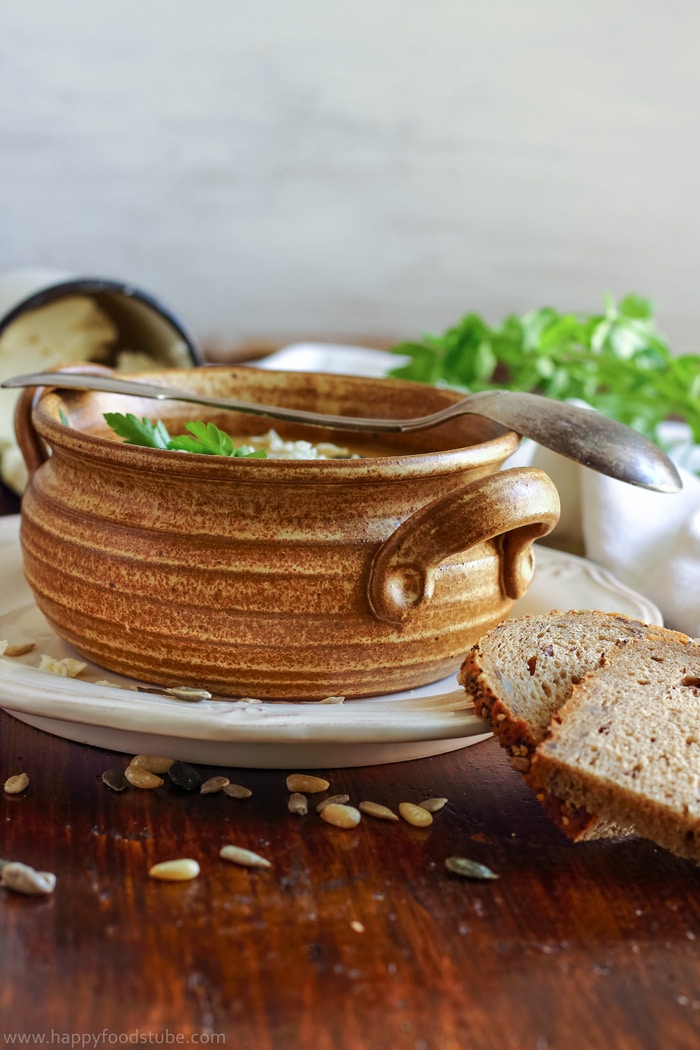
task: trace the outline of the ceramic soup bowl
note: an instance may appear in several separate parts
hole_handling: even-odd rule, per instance
[[[519,445],[519,436],[488,420],[467,415],[423,433],[382,437],[277,423],[261,418],[185,404],[44,388],[23,393],[17,412],[17,436],[31,477],[22,500],[21,539],[25,572],[38,605],[57,634],[84,656],[105,668],[150,684],[200,686],[221,695],[316,700],[335,695],[350,697],[380,695],[436,681],[455,671],[471,643],[505,617],[534,574],[532,543],[556,525],[560,504],[552,481],[536,468],[499,469]],[[144,373],[141,377],[216,395],[342,414],[391,417],[424,414],[458,399],[455,392],[406,381],[265,370],[246,367],[204,367]],[[275,429],[284,440],[331,441],[359,457],[319,460],[227,458],[125,445],[105,424],[105,410],[163,419],[171,434],[183,433],[185,421],[206,418],[238,438]]]

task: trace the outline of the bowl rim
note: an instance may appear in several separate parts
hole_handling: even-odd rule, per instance
[[[119,440],[70,427],[60,419],[61,407],[68,398],[73,402],[92,397],[95,392],[68,390],[61,392],[46,387],[32,408],[32,422],[37,431],[48,444],[70,452],[89,453],[93,460],[139,471],[173,475],[256,480],[311,479],[323,475],[323,481],[379,476],[395,478],[457,473],[504,462],[519,448],[522,439],[517,433],[489,420],[497,433],[475,444],[454,448],[351,459],[306,460],[302,459],[253,459],[190,454],[177,451],[124,444]],[[413,389],[423,387],[433,392],[439,389],[450,399],[459,400],[464,394],[458,391],[394,377],[369,377],[331,373],[258,369],[253,366],[223,364],[205,367],[203,371],[258,373],[270,378],[290,376],[303,382],[305,377],[317,377],[335,382],[347,380],[355,384],[384,384]],[[126,378],[195,372],[200,369],[153,369],[145,373],[123,373]],[[135,399],[124,397],[125,411]],[[269,427],[274,428],[275,420],[271,418]]]

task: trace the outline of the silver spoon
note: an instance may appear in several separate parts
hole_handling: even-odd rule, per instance
[[[400,433],[428,429],[462,414],[474,414],[496,421],[511,430],[600,473],[631,484],[661,492],[676,492],[682,488],[682,482],[674,464],[656,444],[638,432],[597,412],[529,393],[493,390],[473,394],[430,414],[406,419],[348,417],[216,397],[155,384],[90,373],[46,371],[7,379],[1,383],[2,387],[13,388],[45,385],[62,389],[96,390],[161,400],[168,399],[210,406],[297,423],[346,430]]]

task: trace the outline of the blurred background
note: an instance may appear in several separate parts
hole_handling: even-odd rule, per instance
[[[472,308],[493,321],[537,305],[597,312],[604,294],[642,293],[657,302],[661,324],[678,352],[699,352],[700,298],[696,291],[700,221],[697,203],[700,150],[698,131],[700,8],[693,0],[588,0],[584,5],[558,0],[356,0],[351,4],[323,0],[119,0],[26,0],[4,4],[0,16],[0,272],[31,266],[127,279],[160,298],[191,328],[213,359],[306,338],[381,346],[447,327]]]

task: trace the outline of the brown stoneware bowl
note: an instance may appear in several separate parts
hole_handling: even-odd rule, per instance
[[[301,427],[197,406],[85,392],[44,390],[24,392],[17,408],[17,437],[31,476],[22,501],[21,540],[25,571],[38,605],[57,634],[92,662],[135,679],[161,685],[190,684],[224,695],[315,700],[331,695],[372,696],[426,684],[453,673],[474,640],[501,620],[527,588],[533,574],[533,541],[554,528],[560,506],[553,482],[536,468],[499,469],[520,443],[517,435],[488,420],[466,415],[424,433],[389,437]],[[428,413],[459,398],[455,392],[406,381],[261,370],[242,366],[153,371],[141,377],[212,394],[347,415],[402,417]],[[125,445],[105,425],[104,411],[128,412],[165,422],[171,433],[180,433],[189,419],[210,419],[235,436],[261,434],[273,426],[285,440],[331,441],[351,448],[363,458],[308,460],[224,458]]]

